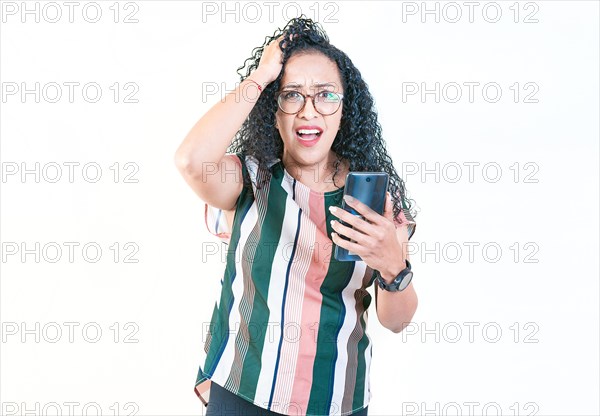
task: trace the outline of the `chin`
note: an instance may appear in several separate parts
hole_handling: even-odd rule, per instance
[[[327,160],[330,152],[330,147],[325,149],[315,146],[307,148],[300,145],[301,146],[288,147],[284,150],[284,154],[287,153],[288,155],[288,163],[290,162],[289,158],[290,159],[297,164],[311,166],[311,165],[320,164]]]

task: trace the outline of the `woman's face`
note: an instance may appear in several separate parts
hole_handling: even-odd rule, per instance
[[[303,109],[296,114],[285,114],[279,107],[276,113],[276,126],[284,143],[283,156],[284,165],[294,164],[301,168],[316,167],[320,170],[333,161],[335,156],[331,150],[331,146],[339,129],[342,115],[342,104],[336,112],[330,115],[323,115],[316,111],[313,100],[307,97]],[[341,78],[336,63],[318,51],[291,56],[287,61],[281,83],[280,91],[296,91],[302,94],[313,96],[319,92],[328,91],[343,94]],[[316,130],[317,134],[310,133]]]

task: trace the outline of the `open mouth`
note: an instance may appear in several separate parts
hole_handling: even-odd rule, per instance
[[[296,130],[296,137],[302,144],[307,146],[311,146],[317,143],[322,133],[322,128],[314,127],[303,127]]]

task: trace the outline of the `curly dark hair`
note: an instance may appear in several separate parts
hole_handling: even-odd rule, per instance
[[[343,85],[344,95],[340,128],[332,144],[331,148],[337,156],[334,166],[336,170],[333,177],[334,183],[338,168],[343,159],[348,160],[350,171],[386,171],[389,175],[389,191],[392,197],[394,219],[402,210],[409,221],[417,215],[412,210],[412,200],[406,197],[404,183],[395,170],[391,157],[387,153],[381,127],[378,121],[373,99],[361,74],[346,54],[331,44],[328,37],[320,25],[302,15],[289,21],[283,29],[277,29],[271,37],[267,36],[263,45],[253,49],[252,54],[237,71],[243,81],[258,67],[263,51],[272,40],[284,35],[279,44],[283,54],[282,69],[276,80],[264,88],[254,107],[233,140],[228,151],[253,156],[258,160],[258,169],[267,169],[269,162],[276,158],[281,159],[283,154],[283,142],[278,130],[275,126],[275,114],[278,108],[276,98],[288,59],[298,53],[320,52],[337,64]],[[246,178],[244,185],[251,189],[251,185]],[[265,186],[261,182],[257,187]],[[261,175],[266,181],[266,175]]]

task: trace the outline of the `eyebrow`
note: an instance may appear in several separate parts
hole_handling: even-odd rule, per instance
[[[311,85],[312,88],[333,87],[337,86],[335,85],[337,84],[330,82],[319,82]],[[295,82],[291,82],[282,87],[284,88],[300,89],[303,85]]]

